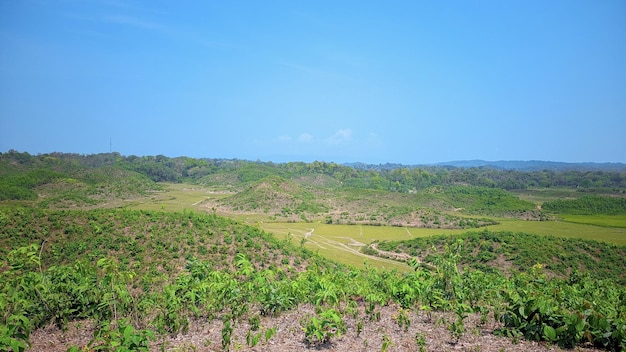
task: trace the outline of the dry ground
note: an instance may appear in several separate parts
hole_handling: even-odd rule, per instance
[[[416,337],[423,337],[423,351],[565,351],[557,346],[525,340],[515,341],[511,339],[494,335],[493,331],[500,326],[491,316],[486,323],[481,325],[479,315],[470,315],[465,322],[466,331],[458,341],[453,338],[447,328],[447,322],[455,320],[452,313],[433,313],[431,317],[424,311],[414,311],[409,313],[411,324],[406,332],[398,326],[394,317],[400,307],[393,305],[380,308],[381,316],[380,321],[369,321],[361,305],[356,319],[351,315],[343,315],[349,329],[345,335],[323,345],[310,345],[306,343],[300,322],[304,317],[315,314],[315,308],[311,305],[302,305],[298,309],[273,317],[262,317],[260,332],[272,327],[276,328],[276,334],[267,343],[261,337],[261,342],[253,348],[247,346],[245,337],[250,328],[246,320],[235,325],[231,341],[231,351],[257,351],[280,352],[303,351],[382,351],[383,336],[387,336],[391,343],[386,351],[420,351],[420,346],[416,341]],[[188,333],[175,336],[159,337],[151,345],[151,351],[221,351],[221,334],[222,324],[220,320],[211,321],[192,321]],[[31,336],[32,347],[28,351],[37,351],[64,352],[71,345],[85,346],[93,335],[93,324],[86,322],[74,324],[64,333],[53,326],[35,331]],[[363,321],[363,330],[357,336],[357,325],[358,321]],[[578,347],[576,351],[599,351],[594,349]]]

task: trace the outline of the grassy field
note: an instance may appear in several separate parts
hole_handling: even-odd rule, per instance
[[[331,225],[321,222],[268,222],[268,217],[263,214],[221,214],[252,225],[256,225],[282,239],[286,239],[298,245],[305,237],[304,246],[325,256],[343,263],[364,268],[364,261],[375,267],[406,271],[410,270],[406,264],[367,255],[360,252],[361,247],[377,240],[403,240],[434,235],[463,233],[468,230],[457,230],[355,225]],[[563,216],[563,221],[528,221],[504,218],[496,220],[501,224],[486,227],[491,231],[510,231],[603,241],[620,245],[626,245],[626,216]],[[183,210],[210,211],[204,203],[227,196],[223,189],[185,184],[169,184],[163,184],[165,191],[155,192],[145,197],[128,202],[126,206],[133,209],[152,210],[179,211]],[[538,191],[529,191],[527,197],[535,202],[565,195],[559,189],[548,192]]]
[[[378,226],[342,225],[330,225],[322,223],[270,223],[260,222],[258,226],[284,240],[290,235],[296,245],[306,236],[305,247],[345,264],[363,267],[365,259],[373,266],[391,268],[396,268],[403,271],[409,269],[407,265],[369,256],[359,252],[359,248],[376,240],[405,240],[414,238],[445,234],[456,234],[466,232],[466,230],[431,229]],[[620,245],[626,245],[626,228],[620,228],[556,221],[528,221],[508,219],[498,219],[501,224],[486,227],[491,231],[504,231],[523,232],[535,234],[603,241]]]
[[[561,221],[527,221],[512,219],[498,219],[500,224],[487,227],[491,231],[504,231],[523,232],[544,235],[551,235],[560,237],[577,238],[601,241],[612,243],[619,245],[626,245],[626,228],[611,227],[591,225],[583,223],[577,223]],[[590,219],[596,218],[596,216],[585,216]]]
[[[406,264],[366,255],[360,252],[360,248],[376,240],[402,240],[433,235],[462,233],[467,230],[455,230],[353,225],[331,225],[320,222],[301,222],[293,223],[267,222],[267,216],[260,214],[220,214],[232,217],[249,224],[257,224],[263,229],[274,234],[281,239],[291,237],[290,241],[297,244],[305,238],[304,246],[325,256],[346,264],[363,267],[366,260],[372,266],[396,269],[403,271],[410,270]],[[626,216],[566,216],[563,221],[527,221],[511,219],[497,219],[501,224],[487,227],[490,231],[510,231],[598,240],[626,246]],[[148,196],[128,202],[126,206],[133,209],[178,211],[188,209],[207,212],[204,202],[227,196],[222,189],[185,184],[169,184],[163,184],[165,191],[155,192]],[[535,201],[549,199],[556,196],[564,196],[561,191],[555,190],[551,192],[532,192],[527,195]]]
[[[196,185],[192,185],[183,183],[178,184],[174,183],[161,183],[165,191],[159,192],[154,192],[149,196],[131,200],[126,205],[128,208],[140,210],[162,210],[169,211],[194,210],[202,210],[203,202],[210,199],[217,199],[228,195],[225,191],[219,188],[211,187],[204,187]]]
[[[558,199],[563,199],[570,198],[572,199],[580,197],[580,194],[574,189],[547,188],[548,189],[537,189],[515,190],[509,192],[517,196],[521,199],[529,201],[538,204],[543,204],[544,202],[551,201]]]
[[[307,248],[324,256],[342,263],[363,268],[365,260],[371,265],[379,268],[394,269],[401,271],[409,271],[410,267],[406,264],[360,253],[360,248],[374,241],[383,239],[396,240],[412,239],[416,236],[425,236],[429,234],[398,227],[347,225],[331,225],[318,222],[312,223],[262,223],[258,225],[266,231],[270,232],[279,238],[291,241],[295,244],[303,244]]]
[[[561,215],[563,221],[581,224],[586,224],[599,226],[603,227],[626,228],[626,215],[593,215],[592,216],[586,215]]]
[[[524,200],[532,202],[536,204],[541,205],[546,202],[565,199],[576,199],[586,195],[613,196],[617,193],[610,189],[597,189],[581,191],[580,189],[568,188],[541,188],[539,189],[511,190],[509,192]]]

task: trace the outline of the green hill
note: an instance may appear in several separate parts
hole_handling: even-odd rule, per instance
[[[309,190],[294,182],[282,178],[278,176],[269,176],[251,184],[239,193],[225,198],[219,202],[222,207],[226,206],[235,211],[256,212],[296,219],[325,212],[328,208],[318,200],[316,196]]]
[[[170,348],[252,349],[258,345],[264,348],[323,348],[331,345],[341,349],[350,349],[365,338],[376,350],[393,341],[401,342],[407,349],[434,348],[446,343],[466,343],[465,335],[474,340],[469,316],[480,317],[483,325],[491,320],[503,323],[496,333],[554,342],[566,347],[587,343],[603,348],[617,350],[626,348],[626,287],[582,273],[574,273],[563,279],[546,277],[537,266],[507,278],[499,273],[457,269],[457,262],[464,252],[455,244],[437,253],[431,252],[433,265],[427,270],[415,262],[415,272],[404,274],[373,269],[359,270],[343,267],[259,230],[219,216],[189,212],[175,213],[103,209],[87,210],[42,210],[12,207],[0,209],[0,313],[0,350],[24,351],[30,342],[31,332],[45,328],[46,342],[34,348],[62,344],[71,351],[109,349],[114,346],[128,350],[156,350]],[[51,334],[54,325],[61,329],[83,329],[75,336],[93,336],[87,339],[69,339],[64,333]],[[210,338],[199,341],[191,337],[201,331],[214,331]],[[441,328],[449,333],[426,336],[423,331]],[[491,336],[485,344],[502,346],[503,342]],[[427,322],[437,316],[437,324]]]
[[[96,166],[92,166],[70,159],[66,156],[33,156],[16,153],[0,154],[0,201],[28,201],[44,208],[76,208],[97,206],[105,203],[127,199],[145,195],[149,192],[160,190],[160,186],[142,174],[106,163]]]
[[[583,197],[576,199],[563,199],[546,202],[541,206],[545,211],[562,214],[585,215],[595,215],[599,214],[608,215],[613,215],[626,214],[626,197],[583,196]]]
[[[512,273],[525,271],[537,264],[542,265],[551,276],[568,277],[573,271],[592,273],[596,278],[608,279],[618,282],[622,285],[626,285],[626,247],[595,241],[521,233],[480,231],[482,232],[470,232],[460,235],[438,236],[420,238],[404,241],[384,241],[377,244],[377,248],[381,250],[407,254],[421,259],[426,262],[432,262],[433,255],[443,250],[443,248],[461,241],[459,265],[490,272],[498,271],[508,275]]]
[[[524,172],[475,169],[430,168],[359,169],[326,162],[278,164],[237,160],[123,156],[116,153],[89,155],[53,153],[37,156],[11,151],[0,156],[0,350],[23,351],[31,341],[35,350],[45,350],[48,345],[65,345],[61,350],[106,350],[115,345],[125,350],[212,349],[273,348],[275,343],[285,348],[385,349],[395,341],[409,350],[433,349],[446,344],[481,347],[469,332],[490,324],[500,335],[549,342],[565,347],[586,344],[613,350],[626,349],[625,248],[602,243],[511,233],[478,232],[455,237],[418,238],[405,242],[381,242],[372,251],[404,252],[430,264],[411,261],[414,273],[381,272],[367,264],[365,271],[345,267],[305,249],[326,246],[356,252],[352,244],[364,245],[357,240],[345,245],[345,234],[316,243],[315,223],[444,228],[471,228],[495,224],[495,216],[544,221],[550,218],[534,204],[498,187],[579,187],[542,194],[547,207],[560,194],[575,195],[574,208],[591,204],[595,213],[613,210],[599,206],[608,200],[586,199],[581,195],[619,194],[625,178],[620,173]],[[257,228],[215,214],[236,217],[255,215],[254,219],[305,222],[299,247],[286,232],[283,242]],[[191,211],[175,212],[129,210],[136,205],[165,210],[164,201],[176,202],[176,209],[206,210],[214,214]],[[64,331],[71,328],[86,339],[68,340]],[[31,331],[47,337],[30,341]],[[423,331],[444,331],[427,337]],[[483,345],[495,343],[492,335]],[[55,325],[62,333],[50,333]]]

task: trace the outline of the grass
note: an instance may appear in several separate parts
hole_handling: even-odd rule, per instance
[[[501,224],[486,227],[491,231],[503,231],[522,232],[543,235],[550,235],[568,238],[578,238],[590,240],[602,241],[619,245],[626,245],[626,228],[591,225],[587,223],[580,223],[565,221],[528,221],[513,219],[497,219]],[[595,216],[575,216],[580,221],[592,219],[601,217]]]
[[[538,204],[543,204],[544,202],[567,198],[576,198],[580,197],[580,193],[573,189],[547,188],[545,189],[532,189],[520,190],[508,191],[511,193],[519,197],[520,199],[532,202]]]
[[[367,261],[369,265],[380,268],[393,269],[404,272],[412,270],[407,264],[366,255],[360,252],[361,247],[377,240],[405,240],[417,237],[431,236],[437,234],[445,234],[462,233],[464,230],[423,229],[385,226],[345,225],[332,225],[319,222],[309,223],[266,223],[262,222],[258,225],[263,229],[272,233],[279,238],[291,241],[295,244],[300,244],[302,239],[306,237],[304,247],[341,263],[361,268],[365,266],[364,262]]]
[[[365,255],[359,251],[361,246],[356,243],[366,245],[374,241],[390,240],[407,240],[412,238],[446,234],[464,233],[468,230],[457,230],[354,225],[332,225],[321,222],[267,222],[267,216],[262,214],[221,214],[248,224],[256,225],[282,239],[287,239],[298,245],[304,236],[313,229],[304,244],[305,248],[315,251],[324,256],[342,263],[362,268],[366,260],[370,266],[406,271],[410,270],[406,264]],[[507,218],[497,219],[501,224],[488,226],[489,231],[504,231],[523,232],[544,235],[551,235],[570,238],[579,238],[603,241],[620,245],[626,245],[626,216],[594,216],[563,216],[563,221],[527,221]],[[220,193],[221,189],[194,185],[165,183],[163,192],[156,192],[127,204],[130,209],[179,211],[187,209],[205,211],[202,207],[204,201],[228,196]],[[536,192],[544,195],[546,200],[554,196],[563,196],[563,190],[554,190],[550,192]]]
[[[142,210],[149,210],[153,211],[160,210],[171,211],[194,210],[202,210],[202,203],[209,199],[217,199],[227,196],[228,194],[221,193],[222,189],[211,187],[206,187],[182,183],[178,184],[174,183],[161,183],[164,189],[162,192],[153,192],[148,196],[132,200],[126,206],[133,209]]]
[[[622,214],[623,215],[559,215],[564,221],[574,223],[593,225],[598,226],[605,227],[626,228],[626,215]]]
[[[341,263],[364,268],[364,260],[368,261],[369,265],[382,268],[397,269],[401,271],[409,270],[408,266],[404,264],[367,256],[359,252],[359,248],[376,240],[381,241],[385,240],[392,241],[446,234],[457,234],[467,232],[467,230],[412,228],[381,226],[339,225],[331,225],[319,222],[311,223],[272,223],[258,222],[260,227],[281,239],[288,239],[288,235],[293,243],[298,244],[308,234],[304,246],[309,249]],[[602,241],[619,245],[626,245],[626,227],[611,227],[561,221],[527,221],[512,219],[498,219],[500,224],[486,227],[491,231],[503,231],[522,232],[541,235],[550,235],[567,238],[577,238]],[[579,216],[579,221],[596,221],[602,224],[602,218],[607,218],[609,224],[621,224],[625,220],[623,216],[617,217]]]

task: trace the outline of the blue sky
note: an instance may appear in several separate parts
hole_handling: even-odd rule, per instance
[[[621,0],[457,1],[260,1],[0,0],[0,153],[13,149],[34,154],[57,151],[90,154],[114,150],[126,155],[155,155],[251,159],[266,161],[323,161],[414,164],[473,159],[626,162],[626,2]]]

